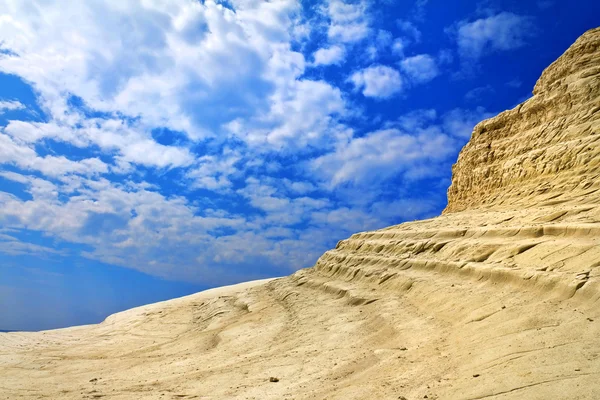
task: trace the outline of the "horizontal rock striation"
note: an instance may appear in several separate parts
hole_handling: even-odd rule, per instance
[[[583,35],[555,62],[545,70],[535,87],[533,97],[514,108],[477,125],[469,142],[461,152],[453,169],[452,183],[448,191],[448,205],[444,213],[466,210],[506,207],[527,207],[544,203],[550,204],[598,202],[600,185],[600,29],[594,29]]]
[[[487,280],[497,283],[507,283],[526,290],[540,290],[561,298],[570,298],[576,294],[594,301],[599,298],[600,266],[600,29],[594,29],[584,34],[555,62],[544,72],[535,87],[534,96],[519,106],[477,125],[469,142],[461,152],[453,170],[452,183],[448,191],[448,205],[442,216],[430,220],[407,223],[377,231],[360,233],[339,242],[336,248],[324,254],[309,275],[323,275],[330,279],[364,279],[392,283],[395,277],[402,277],[410,270],[450,274],[478,281]]]

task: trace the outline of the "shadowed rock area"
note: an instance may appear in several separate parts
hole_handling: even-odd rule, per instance
[[[542,74],[529,101],[478,125],[454,166],[448,206],[441,217],[354,235],[323,255],[313,268],[302,270],[288,277],[221,288],[112,315],[101,324],[35,333],[0,333],[0,399],[424,399],[600,399],[600,85],[600,29],[588,31]]]

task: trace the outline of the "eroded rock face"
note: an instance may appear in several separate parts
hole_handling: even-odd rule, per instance
[[[600,29],[594,29],[584,34],[556,61],[543,72],[535,87],[533,97],[514,108],[477,125],[469,142],[461,152],[453,170],[452,183],[448,191],[448,205],[444,213],[481,208],[481,209],[533,206],[552,200],[579,204],[597,200],[600,181]]]
[[[600,295],[600,142],[600,28],[585,33],[555,62],[545,70],[535,87],[534,96],[513,109],[502,113],[477,125],[468,144],[462,150],[454,167],[452,183],[448,191],[449,203],[442,216],[429,220],[406,223],[376,231],[355,234],[319,259],[314,271],[332,277],[336,275],[388,280],[405,274],[407,270],[434,271],[505,283],[525,289],[539,290],[566,298],[585,292],[588,298],[598,299]]]

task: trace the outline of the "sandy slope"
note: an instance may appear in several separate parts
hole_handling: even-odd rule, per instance
[[[355,234],[322,256],[313,268],[300,271],[290,277],[223,288],[115,314],[99,325],[43,332],[0,334],[0,398],[227,399],[600,399],[600,119],[600,29],[588,32],[540,77],[533,99],[478,126],[455,166],[447,211],[439,218],[408,223],[378,231]]]

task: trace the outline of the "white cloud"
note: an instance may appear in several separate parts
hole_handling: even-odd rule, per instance
[[[422,38],[422,34],[420,30],[411,22],[406,20],[399,19],[396,20],[396,24],[402,33],[402,36],[398,37],[393,40],[391,44],[392,54],[403,58],[408,47],[416,44],[420,42]]]
[[[414,81],[418,83],[425,83],[435,78],[440,73],[434,58],[427,54],[421,54],[403,59],[400,63],[402,70]]]
[[[380,183],[400,176],[406,181],[438,177],[450,167],[451,159],[466,141],[476,124],[492,115],[480,107],[474,110],[455,109],[441,115],[432,109],[417,110],[403,115],[394,123],[388,123],[388,129],[369,132],[361,136],[356,136],[338,144],[333,152],[321,156],[311,161],[309,167],[322,181],[326,187],[337,189],[344,186],[364,187],[368,186],[379,187]],[[430,202],[425,209],[415,207],[412,215],[423,215],[434,208]],[[397,210],[395,215],[403,215]],[[406,218],[411,213],[405,213]]]
[[[405,52],[408,47],[412,45],[421,41],[422,34],[418,28],[410,21],[398,19],[396,23],[399,29],[402,31],[403,35],[394,39],[391,43],[391,48],[393,54],[400,57],[404,57]]]
[[[73,173],[87,175],[91,175],[108,172],[108,166],[98,158],[89,158],[78,161],[72,161],[63,156],[54,156],[48,155],[44,157],[39,157],[34,149],[26,145],[15,143],[9,136],[0,133],[0,164],[5,163],[9,163],[26,170],[31,170],[38,171],[47,176],[58,177]]]
[[[289,169],[294,168],[294,158],[306,152],[325,152],[353,134],[339,119],[350,115],[342,90],[323,80],[303,78],[306,62],[292,40],[309,37],[310,30],[297,14],[301,7],[297,1],[255,2],[232,0],[226,7],[214,1],[181,0],[169,2],[129,1],[118,3],[79,2],[68,8],[50,2],[8,1],[0,25],[3,49],[11,50],[0,57],[0,71],[16,75],[31,85],[44,115],[44,122],[11,120],[0,134],[0,163],[13,165],[21,172],[2,176],[22,183],[32,199],[27,201],[5,194],[0,194],[0,224],[15,230],[40,232],[58,242],[84,244],[91,249],[80,255],[166,277],[212,283],[253,278],[243,268],[261,265],[293,269],[307,266],[334,241],[350,233],[344,226],[330,227],[311,219],[314,212],[328,212],[340,207],[318,196],[321,191],[309,175],[272,184],[245,179],[257,169],[262,176],[282,168],[279,158],[289,154]],[[333,2],[329,5],[329,49],[341,49],[372,34],[365,4]],[[216,191],[219,195],[185,199],[171,193],[188,193],[199,189]],[[168,128],[177,134],[168,134],[164,142],[153,135],[153,128]],[[180,169],[169,174],[169,184],[162,183],[166,172],[156,169]],[[73,152],[53,153],[56,149],[76,147]],[[325,238],[320,246],[313,244],[316,237]],[[306,223],[307,228],[297,229],[298,220]],[[123,174],[116,182],[109,173]],[[45,179],[26,175],[41,172]],[[72,153],[87,154],[88,158],[74,157]],[[315,60],[326,62],[322,52]]]
[[[13,230],[30,230],[42,232],[57,243],[65,242],[84,244],[93,249],[82,253],[84,257],[130,268],[172,279],[183,279],[210,284],[223,284],[238,280],[259,277],[246,269],[259,264],[263,266],[278,266],[283,273],[312,264],[319,255],[336,241],[355,231],[383,226],[384,222],[363,210],[333,205],[328,199],[308,195],[317,188],[309,182],[280,181],[274,178],[264,181],[249,177],[240,194],[265,215],[235,215],[223,210],[192,203],[183,197],[163,195],[145,183],[124,182],[120,184],[96,177],[91,179],[75,175],[64,176],[56,182],[16,173],[3,172],[1,177],[25,184],[33,199],[26,201],[0,192],[0,225]],[[44,249],[24,245],[15,250],[32,254],[41,253]],[[309,227],[300,230],[295,227],[301,221]],[[295,191],[293,199],[287,195],[288,190]],[[343,215],[354,217],[350,220],[343,220]]]
[[[417,110],[414,110],[403,115],[398,118],[398,124],[403,130],[411,132],[422,129],[434,123],[438,116],[438,112],[434,109],[421,109]],[[391,126],[396,126],[392,124]]]
[[[197,166],[189,170],[186,174],[187,178],[192,179],[192,188],[201,188],[216,191],[228,188],[232,186],[230,179],[231,176],[236,175],[239,171],[236,166],[242,159],[241,154],[237,151],[226,148],[219,154],[215,155],[206,155],[199,158]]]
[[[255,120],[246,121],[241,119],[228,126],[231,132],[242,139],[251,147],[268,147],[288,151],[307,150],[307,145],[326,149],[341,136],[345,136],[344,130],[339,125],[335,116],[344,115],[346,111],[346,106],[341,91],[324,81],[302,80],[297,80],[287,84],[286,88],[276,92],[271,99],[272,106],[268,112],[257,116]]]
[[[16,231],[37,231],[55,241],[85,245],[83,256],[165,277],[216,284],[252,278],[257,265],[286,271],[310,265],[329,246],[354,231],[384,227],[392,217],[410,217],[429,212],[431,204],[418,206],[397,199],[385,200],[377,185],[396,177],[415,179],[435,176],[460,142],[463,129],[472,119],[457,114],[443,123],[435,112],[416,113],[383,129],[361,134],[348,127],[354,117],[364,118],[342,89],[305,67],[354,61],[360,66],[348,79],[364,96],[382,99],[403,93],[405,81],[431,79],[423,61],[396,68],[369,63],[364,51],[376,58],[391,51],[401,56],[405,47],[421,39],[421,33],[413,24],[401,22],[403,37],[393,40],[391,33],[374,28],[368,1],[329,0],[319,16],[318,41],[326,35],[325,47],[305,57],[299,50],[314,49],[310,27],[297,1],[228,1],[227,6],[211,0],[95,2],[78,2],[66,8],[57,3],[8,0],[0,25],[3,48],[11,50],[0,57],[0,71],[16,75],[31,85],[44,115],[43,122],[13,120],[0,130],[0,162],[20,172],[2,172],[2,178],[20,182],[32,199],[26,200],[0,192],[0,224]],[[358,186],[361,199],[345,196],[344,189]],[[40,253],[48,250],[20,244],[18,251]]]
[[[6,101],[0,100],[0,114],[1,114],[6,111],[11,111],[24,109],[26,107],[18,101],[10,100]]]
[[[61,241],[91,245],[93,250],[83,254],[87,257],[165,277],[196,280],[212,282],[213,276],[203,276],[202,271],[211,265],[190,264],[190,260],[196,257],[196,249],[202,248],[209,252],[213,250],[215,238],[212,232],[220,229],[245,230],[247,220],[233,216],[199,216],[200,210],[181,197],[168,197],[135,185],[112,183],[104,179],[90,179],[73,176],[61,183],[55,184],[45,180],[25,175],[4,173],[2,177],[26,184],[32,200],[24,201],[0,192],[0,222],[5,228],[36,230]],[[167,249],[177,249],[177,251],[164,251]]]
[[[399,72],[391,67],[380,65],[374,65],[353,73],[349,79],[354,85],[357,90],[361,90],[363,95],[367,97],[373,97],[382,99],[389,98],[401,92],[403,88],[404,84]]]
[[[340,65],[345,59],[346,54],[344,48],[336,45],[331,47],[318,49],[313,55],[314,59],[314,65],[333,65],[331,64]]]
[[[168,2],[147,2],[131,1],[120,4],[105,2],[80,2],[67,8],[52,3],[36,4],[16,0],[7,2],[5,16],[0,21],[0,35],[3,39],[3,47],[12,51],[0,58],[0,71],[20,76],[40,93],[42,108],[56,121],[71,126],[75,118],[67,104],[69,94],[79,96],[90,109],[139,118],[138,124],[143,129],[163,126],[186,134],[194,140],[218,136],[222,125],[242,116],[247,116],[270,107],[268,99],[280,86],[276,81],[303,73],[303,55],[291,50],[292,32],[297,25],[294,15],[299,9],[299,4],[292,0],[273,2],[233,2],[235,12],[213,1],[200,2],[187,0]],[[71,22],[65,27],[64,20]]]
[[[453,53],[451,50],[447,49],[443,49],[439,51],[438,56],[438,61],[440,65],[444,65],[452,63],[454,59]]]
[[[367,11],[368,7],[367,3],[364,1],[353,3],[349,3],[339,0],[330,0],[327,7],[327,12],[331,22],[328,29],[328,37],[332,42],[351,43],[357,42],[362,40],[369,36],[371,32],[368,13]]]
[[[29,5],[17,0],[8,3],[8,13],[0,22],[0,35],[5,39],[2,46],[13,51],[0,59],[0,71],[20,76],[40,93],[40,103],[51,119],[48,123],[12,122],[5,131],[13,137],[31,143],[49,138],[56,139],[81,147],[97,145],[104,151],[117,153],[120,172],[128,170],[130,164],[168,168],[194,166],[195,160],[187,148],[177,144],[161,145],[149,134],[154,127],[166,127],[185,134],[195,142],[210,138],[221,141],[232,135],[250,145],[272,146],[276,149],[327,142],[334,133],[336,116],[346,113],[341,91],[325,81],[300,80],[306,65],[303,54],[292,50],[291,40],[297,35],[296,28],[306,25],[296,16],[301,6],[294,0],[271,2],[231,2],[236,12],[213,1],[200,2],[185,0],[168,3],[130,1],[118,6],[112,3],[80,3],[65,10],[58,4]],[[356,36],[351,30],[363,26],[369,32],[365,3],[348,3],[331,1],[327,8],[332,28],[343,27],[346,35]],[[343,62],[344,46],[334,44],[314,55],[317,64]],[[89,120],[68,105],[69,94],[79,96],[90,110],[108,112],[106,117]],[[71,20],[68,29],[60,28],[63,20]],[[204,184],[220,185],[212,176]],[[346,36],[341,41],[355,40]]]
[[[316,190],[316,186],[312,183],[307,181],[293,181],[289,179],[284,179],[283,182],[287,189],[294,194],[304,195]]]
[[[376,46],[381,49],[385,48],[391,44],[393,37],[391,32],[384,30],[379,29],[377,35],[375,38]]]
[[[84,148],[92,145],[96,145],[108,152],[116,151],[120,159],[125,162],[160,168],[188,166],[193,162],[194,158],[188,149],[175,146],[165,146],[154,141],[149,133],[144,131],[143,127],[117,119],[85,119],[78,115],[72,115],[69,125],[57,122],[34,122],[12,121],[4,128],[4,132],[18,142],[31,145],[46,139],[52,139]]]
[[[367,182],[383,181],[413,168],[418,167],[419,163],[443,160],[455,151],[456,145],[454,140],[436,127],[427,129],[418,129],[412,134],[408,134],[396,129],[390,129],[373,132],[361,137],[355,138],[344,144],[339,145],[335,152],[327,154],[316,159],[310,164],[313,170],[327,180],[328,184],[334,187],[346,183],[355,185]]]
[[[370,30],[366,22],[362,22],[358,23],[345,25],[334,25],[330,26],[329,31],[329,36],[332,41],[338,41],[344,43],[350,43],[359,41],[366,38],[369,34]]]
[[[507,50],[518,48],[526,44],[526,40],[534,33],[534,26],[532,18],[508,12],[502,12],[496,15],[476,20],[472,22],[463,21],[459,23],[456,30],[458,47],[461,55],[466,58],[476,59],[486,54],[494,51]]]
[[[264,222],[289,225],[297,224],[308,218],[311,211],[330,208],[329,200],[304,196],[292,198],[286,196],[285,192],[274,186],[275,182],[263,181],[256,178],[247,178],[245,187],[238,192],[248,199],[253,207],[268,212]]]
[[[339,227],[343,227],[342,231],[354,233],[367,230],[367,229],[382,226],[382,221],[372,214],[364,210],[347,207],[342,207],[332,210],[314,211],[310,217],[317,223],[322,226],[328,227],[332,232],[341,231]],[[316,234],[313,239],[317,239]]]

